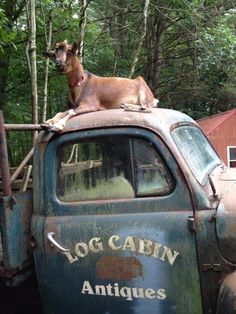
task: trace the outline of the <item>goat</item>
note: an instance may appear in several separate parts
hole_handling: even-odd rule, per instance
[[[65,74],[67,78],[69,87],[68,108],[65,112],[58,112],[53,118],[48,120],[44,123],[44,127],[50,128],[53,131],[62,131],[67,121],[72,117],[80,114],[107,109],[113,109],[120,108],[123,104],[140,105],[142,109],[150,108],[156,106],[158,102],[154,97],[151,91],[142,77],[138,77],[134,79],[130,79],[117,77],[101,77],[90,73],[84,70],[78,55],[78,43],[68,44],[66,40],[60,43],[57,43],[54,51],[45,51],[43,56],[55,59],[56,69]]]

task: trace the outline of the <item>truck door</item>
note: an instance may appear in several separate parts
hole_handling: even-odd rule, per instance
[[[175,160],[162,140],[151,131],[137,128],[114,128],[102,130],[95,130],[61,135],[51,142],[46,149],[44,163],[43,205],[39,212],[35,212],[32,226],[33,232],[37,237],[37,247],[34,254],[39,284],[45,313],[63,314],[67,313],[90,314],[135,314],[186,313],[197,314],[202,313],[199,276],[197,259],[195,235],[189,226],[189,221],[194,213],[189,189]]]

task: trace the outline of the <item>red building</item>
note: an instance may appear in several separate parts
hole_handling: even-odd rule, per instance
[[[234,109],[229,111],[211,116],[201,119],[197,121],[205,133],[217,152],[228,167],[236,167],[236,109]]]

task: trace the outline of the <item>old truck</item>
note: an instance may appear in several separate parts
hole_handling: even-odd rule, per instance
[[[26,278],[35,272],[44,314],[63,314],[68,313],[89,314],[165,314],[236,313],[236,169],[227,169],[197,124],[185,114],[167,109],[153,109],[149,112],[140,112],[118,109],[85,114],[71,119],[61,133],[40,132],[34,149],[33,166],[33,189],[22,193],[9,193],[1,198],[0,219],[2,248],[1,281],[10,286],[20,286]],[[2,162],[6,159],[6,151],[1,150]],[[2,175],[8,177],[6,166]],[[9,192],[5,178],[5,190]]]

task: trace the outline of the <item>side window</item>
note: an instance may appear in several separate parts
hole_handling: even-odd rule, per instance
[[[228,163],[228,167],[230,167],[235,168],[236,166],[236,147],[234,146],[228,146],[227,149]]]
[[[168,174],[165,166],[159,155],[152,145],[152,144],[148,142],[141,139],[135,139],[133,142],[134,152],[133,156],[134,160],[135,170],[135,175],[137,192],[137,196],[160,195],[168,194],[172,187],[172,181],[170,175]]]
[[[115,199],[141,197],[155,195],[164,195],[168,193],[172,190],[173,184],[171,177],[158,153],[151,143],[139,138],[131,138],[123,136],[109,136],[111,137],[95,138],[91,139],[74,144],[65,145],[60,147],[57,153],[57,194],[59,199],[65,202],[77,201],[94,200]]]

